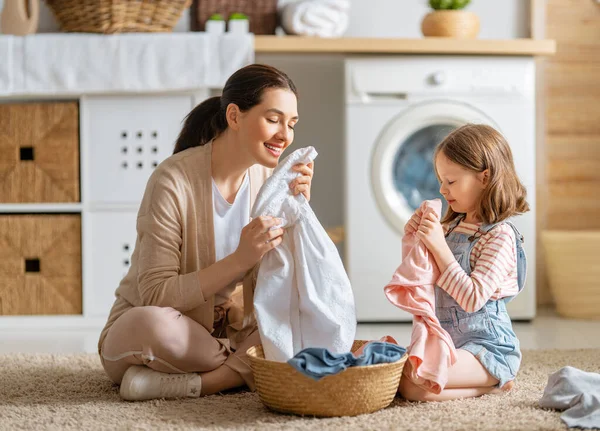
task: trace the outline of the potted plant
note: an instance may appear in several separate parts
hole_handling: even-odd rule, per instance
[[[206,22],[205,27],[205,31],[209,33],[218,34],[224,33],[225,29],[226,23],[222,15],[218,13],[214,13],[216,14],[211,15]]]
[[[236,12],[231,14],[229,18],[228,31],[232,33],[249,33],[249,20],[248,16],[240,12]]]
[[[466,39],[475,38],[479,32],[480,25],[478,16],[474,13],[462,10],[470,3],[470,0],[429,0],[429,6],[434,10],[425,16],[422,22],[421,27],[423,35],[429,37],[446,37]]]

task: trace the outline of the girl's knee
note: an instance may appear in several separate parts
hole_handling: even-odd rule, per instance
[[[399,392],[402,397],[409,401],[417,401],[424,402],[433,400],[432,393],[414,384],[407,376],[403,375],[400,382],[399,388]]]

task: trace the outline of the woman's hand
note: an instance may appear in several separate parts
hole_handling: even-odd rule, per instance
[[[308,164],[298,164],[293,167],[293,170],[302,174],[290,182],[290,187],[293,191],[294,196],[295,196],[301,193],[306,197],[307,201],[310,201],[312,180],[314,172],[314,161]]]
[[[282,236],[284,232],[282,228],[270,229],[281,223],[281,220],[273,217],[262,216],[254,219],[242,229],[239,245],[234,253],[237,262],[244,271],[251,269],[266,253],[279,245],[282,241]]]

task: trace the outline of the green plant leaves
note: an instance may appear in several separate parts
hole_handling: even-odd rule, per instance
[[[429,4],[432,9],[439,10],[454,10],[461,9],[467,6],[470,2],[470,0],[429,0]]]

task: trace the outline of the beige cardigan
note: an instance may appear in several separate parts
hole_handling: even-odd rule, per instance
[[[132,307],[147,306],[173,307],[204,326],[211,333],[213,329],[214,313],[214,296],[205,297],[197,272],[215,263],[211,165],[212,143],[189,149],[173,155],[160,164],[148,181],[137,218],[137,237],[129,271],[116,290],[116,297],[106,325],[101,333],[99,344],[100,349],[109,329],[119,316]],[[260,165],[254,165],[249,170],[251,208],[260,188],[273,171]],[[245,294],[245,302],[253,297]]]

